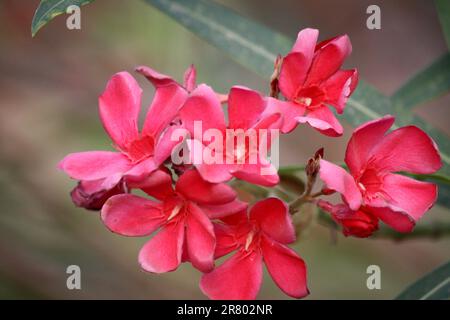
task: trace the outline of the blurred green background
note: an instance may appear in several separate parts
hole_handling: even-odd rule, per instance
[[[178,271],[162,275],[147,274],[140,270],[136,259],[139,249],[146,239],[120,237],[108,231],[102,224],[97,213],[75,208],[68,194],[75,183],[56,169],[57,162],[68,152],[109,149],[111,144],[100,123],[97,112],[97,99],[112,74],[122,70],[132,71],[136,65],[145,64],[180,79],[186,67],[193,62],[197,67],[199,81],[208,83],[218,91],[225,92],[234,84],[241,84],[267,93],[269,80],[259,78],[155,9],[141,1],[99,0],[81,10],[82,30],[66,30],[64,17],[57,17],[32,40],[30,33],[31,20],[39,1],[1,0],[0,5],[0,205],[0,298],[51,298],[76,299],[83,298],[190,299],[205,298],[197,286],[201,274],[188,265],[182,265]],[[220,2],[246,16],[288,35],[294,40],[299,29],[310,26],[321,29],[321,39],[344,33],[349,34],[353,44],[353,54],[346,64],[359,69],[361,76],[389,96],[417,71],[441,56],[446,50],[433,2],[425,0],[377,1],[381,8],[382,29],[373,31],[366,29],[366,9],[373,1],[291,0],[265,1],[233,1]],[[450,258],[450,239],[401,241],[344,238],[340,235],[335,242],[327,229],[317,226],[308,231],[295,246],[307,263],[309,270],[310,299],[391,299],[412,282]],[[319,146],[325,146],[327,159],[342,161],[346,143],[352,128],[346,125],[347,133],[340,139],[329,139],[306,127],[301,127],[281,140],[281,165],[302,164]],[[445,96],[414,111],[449,134],[449,98]],[[66,285],[66,267],[72,264],[80,265],[82,273],[82,290],[67,290]],[[380,265],[382,274],[382,289],[369,291],[366,286],[366,267],[372,264]],[[259,299],[287,299],[266,275]],[[426,214],[423,222],[448,218],[449,211],[436,207]],[[144,106],[150,104],[153,88],[141,78],[137,77],[145,91]]]

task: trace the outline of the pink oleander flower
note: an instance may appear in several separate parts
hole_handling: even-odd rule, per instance
[[[219,100],[213,90],[205,85],[200,85],[193,91],[180,111],[180,116],[184,126],[190,134],[190,138],[186,141],[189,148],[191,160],[196,166],[202,177],[209,182],[217,183],[227,181],[233,177],[257,184],[269,186],[277,184],[279,180],[276,168],[267,160],[265,151],[269,150],[273,136],[271,128],[278,130],[281,123],[280,114],[272,114],[262,118],[262,114],[266,107],[267,100],[257,92],[244,87],[232,87],[228,96],[228,127],[225,121],[225,116]],[[251,142],[245,137],[245,143],[239,143],[232,132],[241,134],[250,133],[249,137],[258,137]],[[205,138],[211,130],[217,131],[220,135],[219,142],[214,138]],[[196,124],[201,124],[200,130],[196,130]],[[210,159],[206,159],[205,155],[211,155]],[[197,161],[191,159],[202,159]],[[195,136],[200,133],[200,137]]]
[[[418,181],[397,173],[403,171],[418,174],[430,174],[436,172],[442,165],[438,149],[433,140],[422,130],[414,126],[408,126],[397,129],[385,134],[393,124],[395,120],[393,116],[387,116],[366,123],[354,130],[347,147],[345,161],[349,169],[350,173],[340,167],[322,159],[320,163],[320,177],[329,188],[341,193],[346,207],[328,208],[338,220],[354,219],[361,215],[370,216],[369,229],[375,229],[373,219],[380,220],[399,232],[410,232],[416,223],[433,205],[437,197],[437,186],[432,183]]]
[[[211,272],[203,275],[200,284],[201,289],[210,299],[255,299],[260,289],[263,277],[263,262],[264,262],[272,278],[281,290],[291,297],[300,298],[309,294],[306,277],[306,267],[304,261],[291,249],[285,245],[295,241],[295,232],[286,204],[277,198],[270,198],[256,203],[251,209],[249,215],[244,211],[222,219],[226,223],[216,223],[215,228],[217,240],[217,244],[215,256],[219,258],[235,251],[237,252],[222,264]]]
[[[111,231],[126,236],[144,237],[150,235],[159,229],[158,233],[145,244],[139,254],[139,261],[142,268],[148,272],[161,273],[172,271],[178,268],[181,262],[190,261],[194,267],[204,272],[210,272],[214,266],[214,252],[216,243],[214,231],[211,219],[220,218],[229,214],[233,214],[246,208],[246,204],[236,199],[236,193],[231,187],[225,184],[214,184],[204,181],[195,169],[187,171],[180,176],[173,189],[171,176],[160,169],[140,184],[141,189],[158,201],[155,201],[131,194],[124,194],[111,197],[104,205],[101,212],[102,220]]]
[[[333,106],[339,115],[343,113],[347,100],[357,86],[358,76],[356,69],[346,70],[340,69],[346,58],[350,55],[352,48],[348,35],[339,36],[316,44],[318,37],[319,31],[315,29],[304,29],[299,32],[297,39],[290,53],[283,59],[278,80],[279,89],[287,101],[271,100],[265,113],[280,112],[284,117],[282,132],[286,133],[291,131],[300,123],[307,123],[322,133],[329,136],[340,136],[343,132],[343,128],[327,105]]]
[[[170,126],[171,122],[177,114],[188,95],[187,91],[178,85],[172,84],[161,85],[155,82],[156,92],[152,103],[147,114],[142,131],[138,131],[138,117],[141,105],[142,90],[134,78],[128,72],[121,72],[114,75],[108,83],[105,90],[99,99],[99,111],[101,120],[106,131],[112,140],[117,151],[92,151],[68,154],[59,164],[59,168],[66,172],[72,178],[82,181],[82,189],[75,191],[75,200],[79,198],[78,192],[84,192],[83,198],[94,197],[99,190],[106,194],[110,190],[114,190],[121,181],[127,183],[128,179],[135,181],[146,177],[160,166],[169,156],[173,148],[178,142],[171,139],[172,132],[176,130],[176,126]],[[92,187],[87,187],[88,183]]]

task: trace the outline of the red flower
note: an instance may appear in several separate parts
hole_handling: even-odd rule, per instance
[[[270,98],[267,112],[281,112],[284,116],[282,132],[286,133],[292,131],[298,123],[307,123],[322,133],[329,136],[340,136],[343,132],[343,128],[327,105],[333,105],[339,114],[343,113],[348,98],[354,90],[358,81],[358,75],[356,69],[348,70],[340,70],[341,66],[352,51],[351,43],[347,35],[339,36],[316,44],[319,31],[314,29],[305,29],[299,32],[297,39],[290,53],[282,61],[278,82],[280,91],[288,101],[281,101]]]
[[[264,154],[261,150],[263,143],[269,150],[271,140],[270,129],[278,129],[281,122],[279,114],[272,114],[262,118],[262,113],[266,107],[267,101],[257,92],[244,87],[233,87],[228,97],[228,127],[225,122],[225,116],[217,96],[211,88],[205,85],[200,85],[193,91],[180,111],[180,116],[184,126],[192,136],[187,142],[192,158],[202,159],[201,164],[193,161],[203,178],[208,181],[215,183],[227,181],[233,177],[257,184],[271,186],[277,184],[279,180],[276,168],[266,159]],[[229,148],[230,143],[235,137],[230,134],[232,130],[243,133],[252,131],[257,139],[254,148],[249,147],[248,140],[244,144],[234,143],[234,148]],[[210,147],[210,141],[202,141],[205,136],[205,132],[214,128],[221,136],[223,140],[214,142],[214,148]],[[195,123],[201,123],[201,137],[196,137]],[[212,161],[208,163],[204,158],[204,154],[211,154],[213,158],[220,160],[216,162]],[[267,137],[260,139],[260,133],[269,128]],[[254,164],[251,159],[255,159]]]
[[[431,183],[418,181],[395,172],[404,171],[419,174],[429,174],[438,170],[442,165],[438,149],[433,140],[422,130],[414,126],[403,127],[386,134],[387,130],[393,125],[395,119],[391,115],[365,123],[355,130],[347,146],[345,161],[350,171],[350,174],[340,167],[324,160],[320,161],[320,177],[329,188],[341,193],[344,201],[351,211],[362,211],[381,220],[399,232],[410,232],[415,224],[434,203],[437,196],[437,186]]]
[[[291,243],[295,240],[295,234],[291,219],[286,204],[277,198],[269,198],[255,204],[251,209],[249,215],[244,211],[232,216],[223,219],[226,224],[215,224],[217,241],[216,258],[223,256],[235,250],[237,251],[232,257],[211,272],[203,275],[200,284],[201,289],[210,299],[255,299],[262,283],[263,261],[273,279],[283,292],[293,297],[298,298],[306,296],[309,292],[307,288],[306,273],[306,267],[304,261],[291,249],[284,245]]]
[[[65,171],[71,178],[83,181],[102,181],[101,189],[105,190],[112,189],[125,177],[135,180],[140,178],[144,178],[159,167],[169,156],[173,148],[178,142],[170,139],[175,126],[169,126],[187,97],[188,92],[179,86],[172,84],[162,85],[155,83],[156,93],[147,115],[142,131],[138,132],[138,115],[140,110],[142,90],[134,78],[128,72],[121,72],[114,75],[108,83],[105,90],[99,99],[99,107],[100,117],[104,127],[111,138],[118,152],[104,151],[92,151],[68,154],[59,164],[59,168]]]
[[[154,201],[135,195],[129,194],[117,195],[110,198],[102,208],[101,217],[106,226],[113,232],[127,236],[147,236],[160,229],[158,233],[144,245],[139,254],[139,261],[143,269],[150,272],[159,273],[173,271],[184,261],[189,261],[198,269],[204,272],[211,271],[214,265],[214,252],[216,242],[212,223],[210,219],[223,217],[228,214],[233,214],[245,208],[246,204],[236,200],[236,192],[226,184],[212,184],[203,180],[196,170],[189,170],[179,177],[173,190],[172,185],[172,179],[166,172],[158,171],[140,185],[143,191],[159,201]]]

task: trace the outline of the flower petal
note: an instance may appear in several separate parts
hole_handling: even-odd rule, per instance
[[[236,228],[237,227],[221,223],[213,223],[214,227],[214,232],[216,236],[216,240],[215,259],[219,259],[219,258],[228,254],[237,249],[239,245],[237,241],[236,242],[237,236]]]
[[[260,289],[262,281],[262,255],[256,252],[250,252],[240,251],[234,255],[220,266],[216,268],[211,272],[203,275],[200,282],[200,288],[210,299],[221,300],[248,300],[255,299]]]
[[[386,206],[386,203],[397,211],[402,211],[408,214],[414,221],[418,221],[423,215],[427,211],[432,207],[436,200],[437,196],[437,187],[435,184],[426,182],[418,181],[408,177],[398,174],[388,174],[384,176],[381,190],[385,199],[374,200],[369,202],[369,205],[378,207],[382,206]]]
[[[336,109],[339,114],[343,113],[346,103],[349,97],[353,92],[357,85],[358,81],[358,74],[355,68],[352,70],[339,70],[322,84],[322,88],[326,93],[326,103],[333,105]]]
[[[162,212],[162,209],[160,204],[138,196],[130,194],[122,194],[111,197],[104,205],[101,212],[101,217],[105,225],[113,232],[126,236],[144,236],[149,235],[158,229],[165,221],[165,216]]]
[[[260,227],[263,232],[272,239],[285,244],[295,242],[295,232],[291,217],[289,214],[287,204],[281,200],[276,198],[269,198],[258,202],[251,208],[249,216],[251,221]]]
[[[351,209],[356,211],[361,205],[362,201],[362,196],[360,191],[357,186],[353,177],[342,168],[336,165],[325,160],[321,159],[320,162],[320,171],[319,169],[320,178],[326,185],[327,187],[340,193],[341,193],[344,198]]]
[[[170,196],[174,195],[174,191],[172,185],[172,179],[169,173],[162,170],[157,170],[144,179],[134,180],[127,178],[127,183],[130,188],[138,188],[142,190],[149,195],[159,200],[163,200]]]
[[[139,134],[137,124],[141,101],[142,90],[134,78],[128,72],[121,72],[114,75],[109,81],[104,92],[99,99],[99,107],[100,117],[105,129],[115,144],[122,150],[126,150],[130,142],[139,139]]]
[[[288,133],[294,130],[298,123],[299,122],[295,119],[304,115],[306,110],[305,106],[288,101],[283,101],[269,97],[267,103],[267,107],[263,114],[263,117],[269,114],[273,114],[277,113],[281,114],[283,120],[281,128],[281,133]]]
[[[225,163],[225,157],[218,152],[218,158],[223,159],[221,163],[215,163],[212,158],[211,161],[213,163],[207,163],[203,160],[205,152],[206,147],[198,140],[187,139],[186,142],[187,146],[189,149],[189,155],[190,163],[194,164],[202,177],[205,180],[212,183],[221,183],[229,180],[233,177],[230,172],[231,166]],[[206,153],[211,155],[211,151]]]
[[[250,89],[245,87],[235,86],[231,88],[228,98],[228,104],[229,128],[234,129],[248,129],[254,126],[260,118],[265,108],[266,102],[259,92]]]
[[[321,47],[316,52],[311,65],[305,84],[307,86],[317,85],[331,76],[340,69],[344,61],[351,52],[352,48],[350,41],[347,35],[342,35],[331,40]]]
[[[237,195],[233,188],[223,183],[219,183],[217,184],[208,182],[203,179],[197,170],[188,170],[181,175],[178,180],[176,186],[176,190],[188,199],[189,199],[200,204],[215,205],[219,205],[228,203],[236,198]]]
[[[279,183],[279,178],[276,167],[266,160],[263,162],[259,161],[258,163],[254,164],[250,164],[246,163],[242,165],[239,165],[238,170],[232,173],[235,178],[243,180],[251,183],[256,184],[263,186],[273,186]]]
[[[388,207],[366,207],[366,209],[385,223],[398,232],[407,233],[411,232],[415,226],[415,222],[409,215],[404,212],[398,210],[398,209],[394,210]]]
[[[188,209],[189,213],[186,219],[186,235],[187,247],[189,255],[189,260],[195,268],[203,272],[210,272],[214,267],[214,255],[216,242],[213,225],[207,216],[203,213],[199,207],[192,203],[190,203]]]
[[[273,280],[282,291],[288,295],[295,298],[301,298],[307,296],[309,292],[307,285],[307,272],[305,263],[293,250],[275,241],[270,240],[266,237],[263,237],[261,243],[261,248],[266,266]]]
[[[387,115],[381,118],[367,122],[355,129],[347,146],[345,158],[345,163],[348,165],[349,169],[353,176],[359,177],[365,168],[373,148],[383,139],[384,135],[394,123],[395,119],[392,115]]]
[[[163,273],[173,271],[178,268],[181,262],[184,239],[184,230],[185,228],[184,223],[180,223],[179,221],[174,221],[161,228],[161,230],[150,240],[144,245],[139,254],[139,263],[144,270],[154,273]]]
[[[131,164],[127,157],[120,153],[105,151],[89,151],[85,152],[73,153],[68,155],[58,164],[58,168],[66,172],[71,178],[79,180],[96,180],[108,177],[113,175],[122,174],[131,168]]]
[[[281,93],[289,100],[293,100],[294,99],[299,88],[301,88],[305,81],[310,64],[304,54],[297,52],[292,52],[287,55],[283,60],[280,71],[279,80],[278,80]]]
[[[298,52],[302,53],[305,57],[307,62],[308,67],[310,66],[315,50],[316,45],[319,34],[319,30],[310,28],[305,28],[298,33],[296,41],[291,51],[292,52]]]
[[[248,204],[237,199],[236,199],[232,201],[224,204],[218,205],[200,205],[200,207],[205,214],[211,219],[219,219],[227,216],[232,215],[246,209]]]
[[[178,84],[175,83],[156,88],[155,94],[152,102],[150,106],[144,123],[143,134],[153,137],[157,140],[162,133],[175,117],[187,98],[188,92]]]
[[[201,84],[193,91],[180,111],[180,116],[186,129],[193,135],[194,133],[194,122],[201,123],[202,131],[198,132],[203,135],[203,132],[209,129],[218,129],[223,133],[225,130],[225,120],[223,110],[219,100],[213,89],[204,84]],[[203,137],[193,137],[201,139]]]
[[[181,126],[171,125],[162,134],[159,141],[157,143],[155,150],[154,159],[155,163],[159,166],[170,157],[171,157],[172,153],[179,144],[184,140],[184,136],[178,136],[179,130],[185,130],[180,127]]]
[[[384,170],[392,172],[399,171],[404,171],[421,174],[428,174],[433,173],[440,169],[442,164],[438,148],[432,139],[422,130],[414,126],[407,126],[395,130],[386,135],[376,147],[372,150],[372,154],[370,167],[375,168],[380,171]]]
[[[125,177],[130,177],[135,180],[142,179],[143,179],[154,171],[158,168],[158,166],[155,162],[153,157],[150,157],[136,164],[129,170],[125,173]]]
[[[137,72],[146,77],[154,86],[158,88],[163,86],[175,84],[179,85],[172,77],[162,74],[146,66],[139,66],[135,68],[136,72]]]
[[[303,117],[299,117],[295,118],[299,123],[307,123],[320,132],[325,135],[333,137],[337,137],[343,135],[343,128],[330,109],[324,105],[321,106],[307,113],[307,115]]]

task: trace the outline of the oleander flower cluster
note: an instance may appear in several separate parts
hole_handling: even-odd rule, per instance
[[[111,139],[115,151],[91,151],[68,154],[59,164],[59,168],[79,183],[71,193],[75,205],[92,210],[100,210],[101,219],[108,229],[123,236],[149,237],[137,256],[141,267],[151,273],[173,272],[183,263],[189,263],[201,272],[200,288],[210,299],[256,299],[262,283],[264,264],[277,286],[289,296],[299,299],[308,295],[307,268],[301,256],[289,246],[297,240],[292,215],[301,214],[303,203],[314,203],[340,226],[345,236],[368,237],[377,231],[380,221],[399,232],[410,232],[419,219],[432,207],[437,197],[437,185],[416,180],[403,173],[430,174],[440,169],[441,161],[437,146],[425,132],[413,125],[389,131],[396,119],[389,115],[364,123],[353,131],[345,155],[345,167],[323,159],[323,150],[319,150],[309,161],[305,170],[307,179],[305,192],[289,203],[277,197],[270,197],[250,203],[240,196],[233,183],[237,181],[267,188],[276,187],[280,182],[277,167],[270,161],[269,150],[279,134],[289,134],[299,125],[306,125],[331,138],[341,136],[344,131],[339,119],[358,82],[357,69],[343,69],[342,65],[353,49],[346,35],[318,42],[318,29],[303,29],[288,55],[276,59],[268,96],[247,87],[235,85],[225,94],[220,94],[206,84],[197,84],[196,69],[192,66],[185,72],[183,84],[146,66],[136,67],[137,73],[148,79],[156,90],[141,129],[138,122],[141,107],[142,89],[130,72],[120,72],[112,76],[99,99],[99,114],[105,130]],[[312,193],[316,177],[322,181],[321,190]],[[341,195],[339,202],[322,199],[332,194]]]

